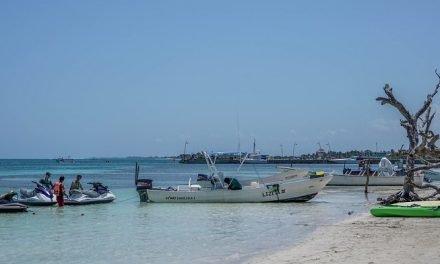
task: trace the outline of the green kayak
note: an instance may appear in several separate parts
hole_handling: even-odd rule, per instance
[[[377,217],[440,217],[440,201],[421,201],[419,202],[413,202],[397,203],[392,205],[382,206],[376,206],[370,209],[371,214]]]

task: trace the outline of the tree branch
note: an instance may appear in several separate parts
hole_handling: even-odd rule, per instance
[[[434,197],[440,193],[440,188],[438,186],[431,184],[427,184],[421,185],[413,184],[413,186],[418,188],[420,189],[424,189],[431,188],[437,191],[428,196],[420,198],[423,200],[426,200]]]
[[[432,102],[433,97],[437,94],[440,87],[440,76],[437,71],[437,69],[436,68],[435,72],[439,80],[437,84],[433,93],[427,95],[427,99],[424,103],[424,104],[420,110],[415,114],[415,119],[417,120],[430,106]]]
[[[438,163],[430,163],[426,165],[414,168],[407,171],[408,172],[415,172],[419,171],[428,170],[434,168],[440,168],[440,162],[436,162]]]
[[[385,84],[384,88],[383,89],[388,98],[381,97],[377,97],[375,101],[380,101],[382,105],[387,104],[389,104],[395,107],[405,118],[409,123],[414,123],[414,120],[408,111],[403,105],[403,104],[398,101],[394,96],[392,92],[392,88],[388,85],[390,84]]]

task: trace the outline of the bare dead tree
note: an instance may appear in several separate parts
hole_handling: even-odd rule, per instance
[[[434,96],[437,94],[440,87],[440,76],[436,69],[435,73],[438,79],[438,81],[433,93],[427,95],[427,99],[419,110],[415,114],[411,114],[401,102],[395,98],[393,91],[389,84],[385,84],[383,89],[387,97],[379,97],[375,99],[383,105],[389,104],[398,110],[404,118],[400,120],[401,126],[406,130],[409,146],[406,152],[406,163],[407,173],[404,180],[403,190],[395,195],[391,200],[398,201],[402,198],[410,201],[427,199],[418,196],[414,191],[414,187],[425,188],[431,186],[419,186],[414,184],[414,174],[424,170],[440,167],[440,162],[432,163],[426,162],[426,158],[440,159],[440,149],[436,146],[436,142],[440,139],[440,135],[433,132],[430,127],[435,116],[435,112],[432,113],[431,107]],[[420,167],[415,167],[415,161],[418,159],[426,164]],[[437,187],[436,194],[440,193]],[[435,194],[428,197],[432,198]]]

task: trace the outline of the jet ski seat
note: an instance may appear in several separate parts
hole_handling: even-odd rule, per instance
[[[20,194],[25,197],[31,197],[35,195],[35,190],[31,190],[22,188],[20,188]]]

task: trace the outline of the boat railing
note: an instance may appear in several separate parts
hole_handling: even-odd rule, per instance
[[[198,184],[191,184],[191,178],[190,178],[187,185],[178,185],[177,187],[177,191],[189,191],[187,192],[196,191],[200,191],[202,188],[202,186]]]
[[[213,178],[218,178],[219,181],[222,187],[223,189],[224,187],[224,177],[223,173],[218,171],[215,165],[215,161],[217,156],[215,156],[214,161],[211,158],[205,151],[201,152],[203,153],[204,157],[210,171]]]

